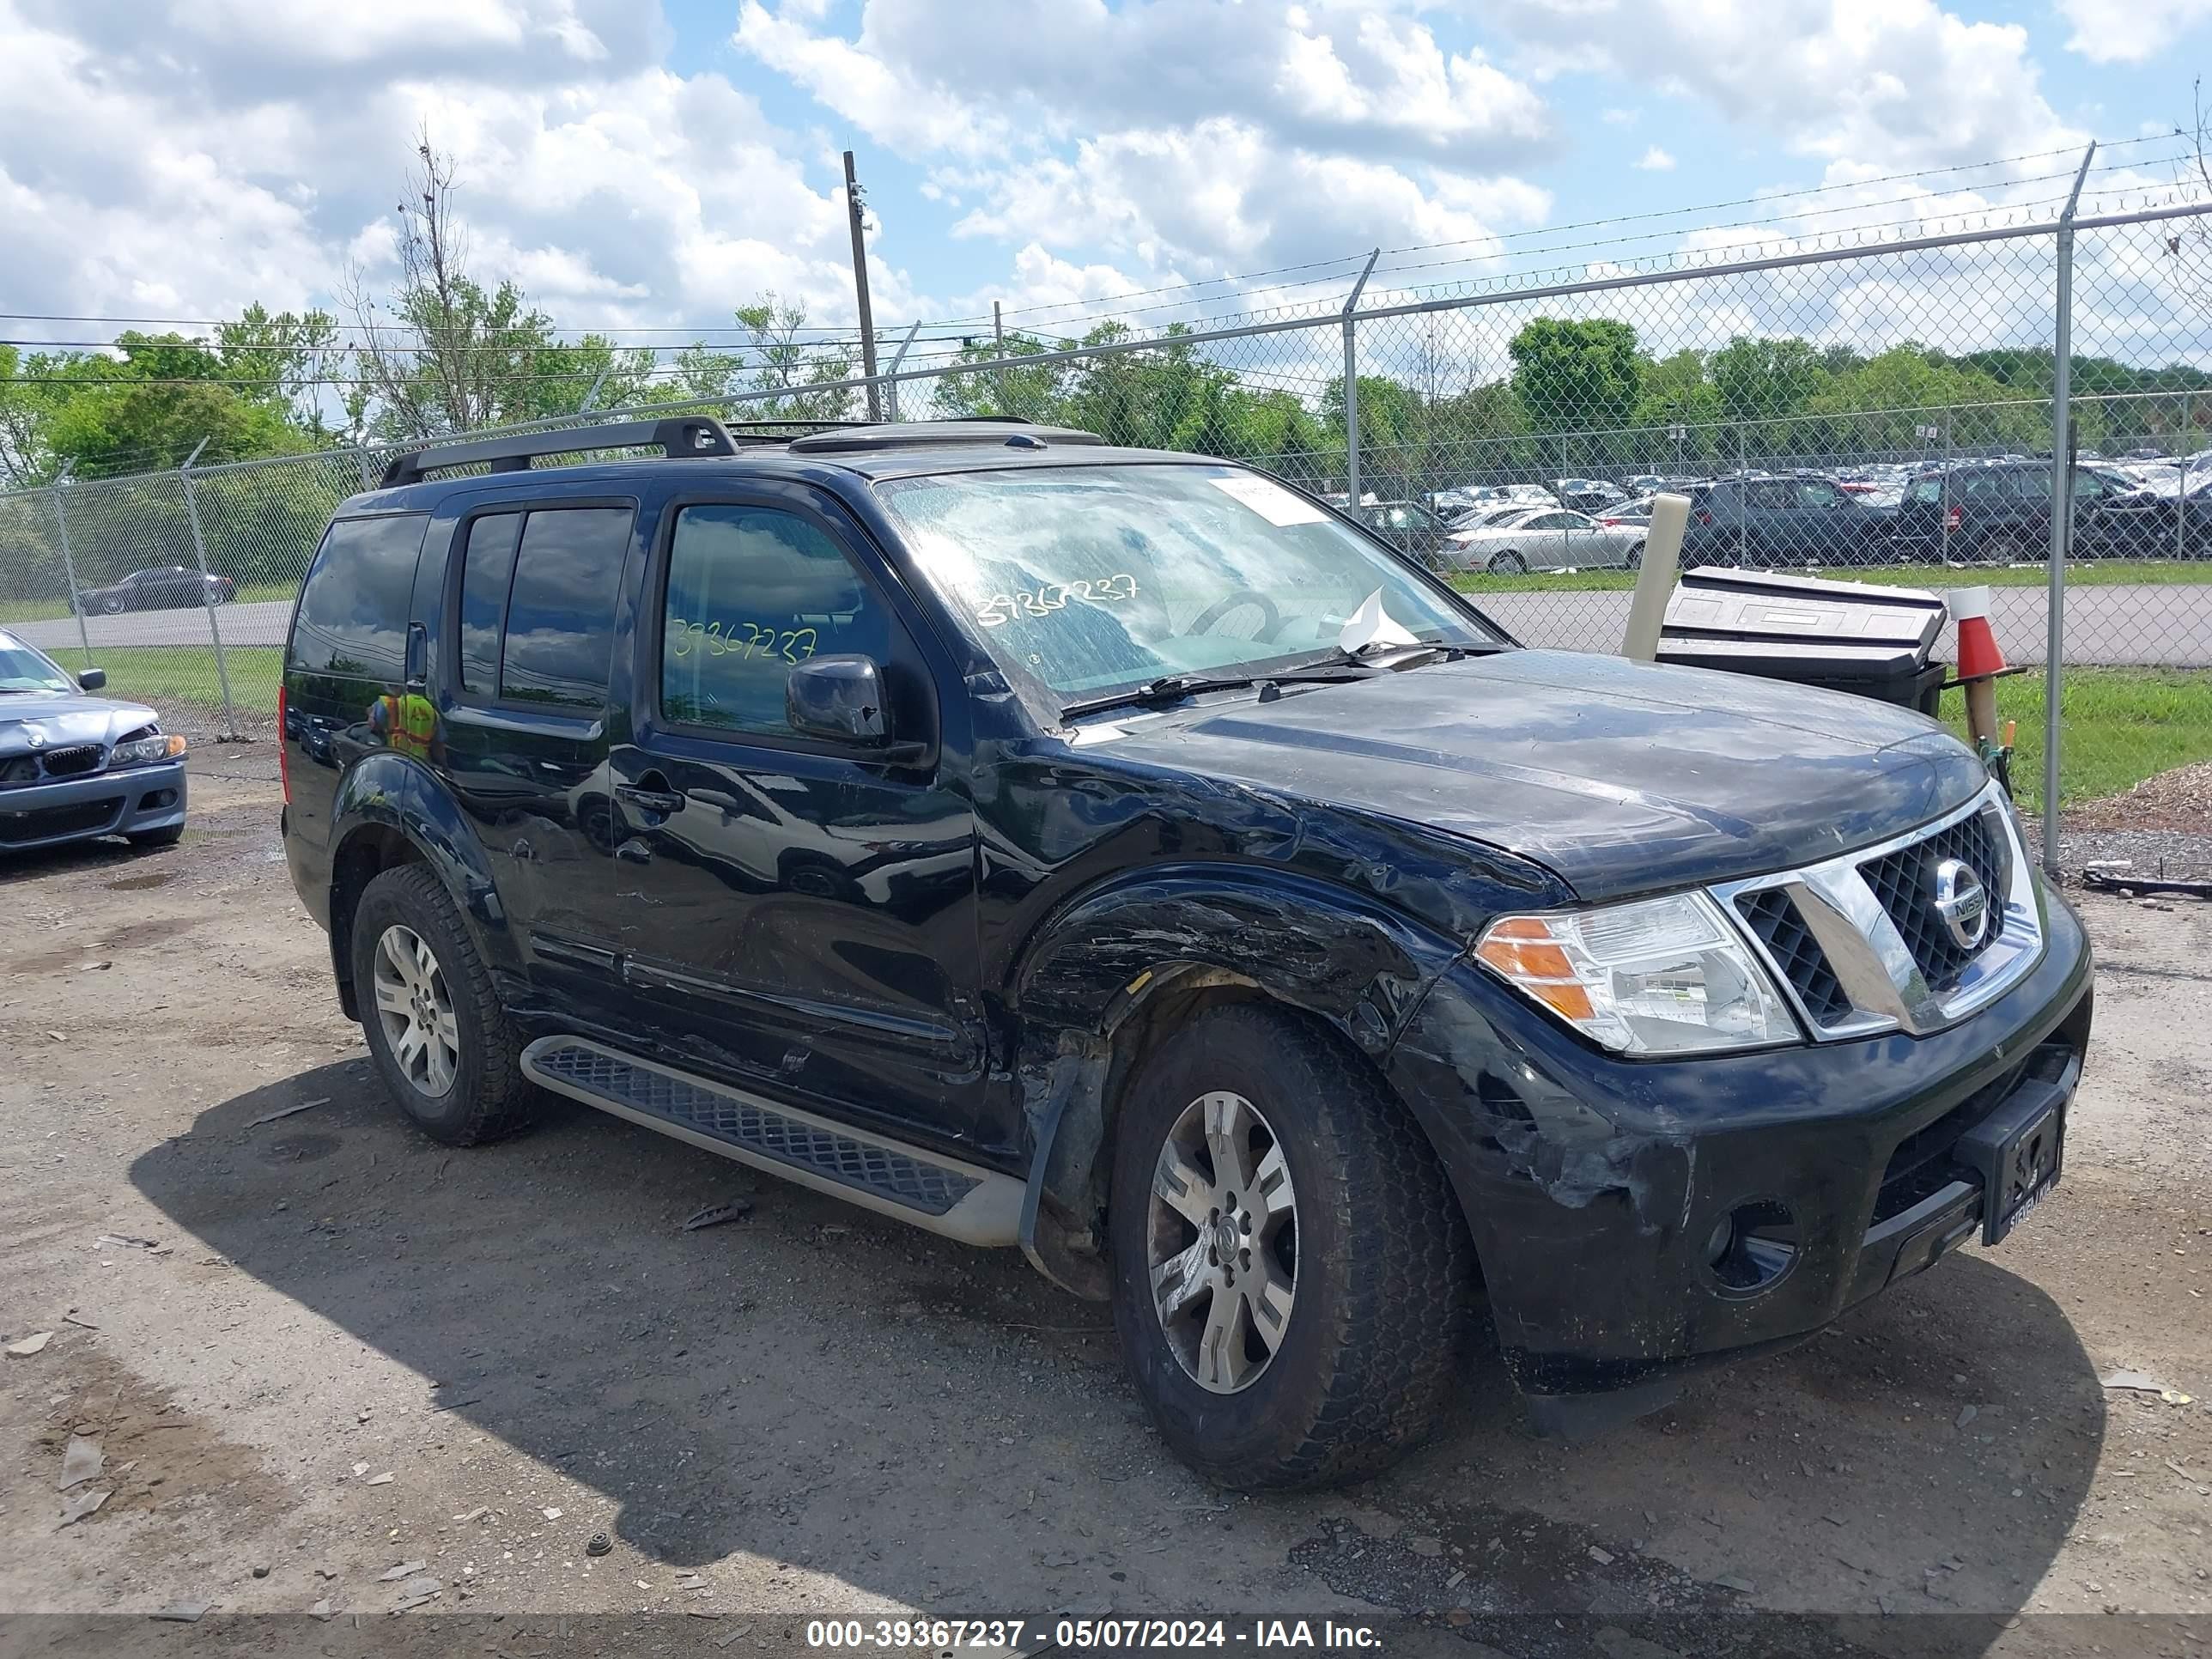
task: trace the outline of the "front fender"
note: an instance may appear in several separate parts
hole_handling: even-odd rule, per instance
[[[1146,866],[1093,890],[1067,905],[1040,929],[1018,972],[1016,1005],[1021,1011],[1025,1051],[1054,1052],[1063,1030],[1109,1035],[1167,969],[1215,968],[1249,981],[1270,995],[1324,1019],[1364,1051],[1380,1059],[1420,998],[1462,947],[1356,892],[1274,867],[1202,865]]]

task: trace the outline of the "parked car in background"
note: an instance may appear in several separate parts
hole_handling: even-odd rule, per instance
[[[1632,496],[1645,496],[1660,493],[1685,494],[1706,480],[1702,477],[1694,475],[1661,475],[1641,474],[1629,476],[1622,482]]]
[[[2194,479],[2185,494],[2142,488],[2112,490],[2100,506],[2097,515],[2101,546],[2099,550],[2120,556],[2157,559],[2199,559],[2212,556],[2212,479]]]
[[[1589,514],[1597,514],[1630,499],[1630,492],[1607,481],[1585,478],[1562,478],[1555,482],[1553,492],[1563,507]]]
[[[1566,508],[1510,509],[1479,526],[1454,528],[1448,536],[1443,560],[1449,568],[1508,575],[1534,570],[1639,566],[1649,526],[1606,525],[1584,514]]]
[[[1690,508],[1682,550],[1684,562],[1754,566],[1846,564],[1873,562],[1887,559],[1893,515],[1857,501],[1826,474],[1743,474],[1701,483],[1690,492]]]
[[[173,844],[182,835],[186,807],[185,738],[161,732],[155,711],[141,704],[94,695],[106,684],[104,671],[88,667],[72,678],[43,652],[0,630],[0,854],[119,834],[139,848]]]
[[[179,565],[137,570],[112,584],[81,590],[76,596],[76,610],[83,614],[118,614],[125,611],[175,608],[228,603],[235,597],[236,583],[228,576],[208,574]]]
[[[1359,516],[1370,530],[1401,551],[1425,563],[1433,563],[1444,549],[1448,528],[1446,521],[1419,501],[1389,500],[1362,507]]]
[[[2000,564],[2034,562],[2047,560],[2051,531],[2051,464],[2048,459],[2009,459],[1960,463],[1920,471],[1909,481],[1895,517],[1894,544],[1900,557]],[[2105,467],[2075,465],[2073,487],[2076,551],[2086,556],[2125,552],[2129,538],[2145,532],[2155,539],[2157,514],[2143,512],[2141,494],[2125,475]]]

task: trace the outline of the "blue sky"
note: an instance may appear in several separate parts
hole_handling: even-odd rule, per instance
[[[1341,292],[1365,247],[1393,248],[1379,282],[1399,289],[1589,258],[1589,234],[1546,228],[1763,196],[1753,209],[1637,221],[1607,258],[2048,201],[2062,159],[1893,182],[1894,175],[2140,137],[2188,118],[2191,79],[2212,57],[2212,0],[392,0],[363,9],[246,0],[0,0],[0,309],[81,316],[222,317],[245,303],[337,304],[354,272],[372,289],[391,275],[392,208],[421,125],[456,157],[477,268],[520,281],[559,321],[635,331],[705,326],[771,288],[828,328],[849,326],[852,302],[836,153],[855,149],[877,219],[871,252],[879,325],[988,315],[993,298],[1058,332],[1169,287],[1191,316],[1324,300]],[[2170,181],[2172,144],[2117,150],[2098,187],[2119,191]],[[1234,280],[1240,273],[1318,264],[1293,289]]]

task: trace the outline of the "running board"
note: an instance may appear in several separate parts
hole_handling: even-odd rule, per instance
[[[605,1111],[834,1197],[971,1245],[998,1247],[1017,1244],[1024,1189],[1018,1180],[855,1128],[575,1036],[538,1038],[522,1052],[522,1070],[540,1085]]]

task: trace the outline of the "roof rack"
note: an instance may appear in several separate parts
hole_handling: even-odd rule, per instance
[[[1053,446],[1098,446],[1105,441],[1098,434],[1080,429],[1035,424],[1016,417],[988,416],[912,422],[848,425],[791,439],[787,446],[793,453],[813,455],[857,453],[907,447],[1000,445],[1033,449]]]
[[[708,416],[686,416],[653,421],[632,421],[485,439],[404,453],[388,461],[379,487],[390,488],[415,483],[434,472],[487,463],[493,472],[528,471],[533,458],[619,448],[659,448],[669,459],[735,456],[740,443],[782,443],[799,433],[813,434],[839,427],[865,427],[867,422],[775,419],[744,420],[728,424]]]

